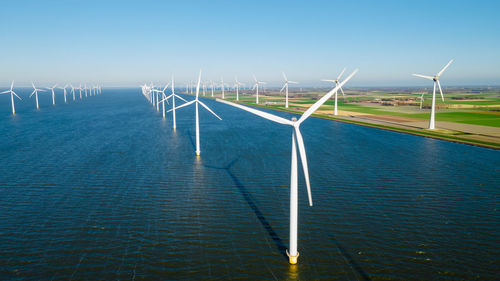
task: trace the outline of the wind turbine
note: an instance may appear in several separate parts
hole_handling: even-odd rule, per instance
[[[164,88],[162,91],[158,90],[155,91],[162,93],[162,100],[160,102],[162,103],[163,113],[163,119],[165,119],[165,105],[164,103],[166,99],[165,91],[168,87],[170,83],[168,83]]]
[[[240,85],[244,85],[244,84],[238,81],[236,76],[235,75],[235,80],[236,96],[236,100],[239,101],[239,87]]]
[[[82,91],[81,82],[78,89],[79,89],[80,100],[81,98],[82,100]]]
[[[73,97],[73,101],[75,101],[75,88],[74,85],[73,87],[71,83],[70,85]]]
[[[424,91],[420,97],[420,109],[422,109],[422,106],[424,99],[425,92]]]
[[[259,82],[256,78],[254,74],[253,76],[255,83],[253,87],[253,89],[256,89],[256,104],[259,104],[259,84],[267,84],[264,82],[260,81]]]
[[[67,96],[66,98],[67,93],[66,88],[68,87],[67,83],[64,87],[59,87],[59,89],[62,89],[64,94],[64,101],[66,105],[67,102]]]
[[[440,77],[453,61],[453,59],[452,59],[434,76],[430,76],[418,74],[411,74],[414,76],[423,78],[428,79],[433,81],[433,92],[432,99],[431,114],[429,124],[429,129],[435,129],[435,100],[436,88],[436,84],[438,85],[442,100],[444,103],[444,97],[439,80]]]
[[[345,72],[346,68],[344,68],[337,78],[334,80],[323,79],[321,80],[327,82],[331,82],[335,83],[336,86],[339,85],[339,81],[344,72]],[[337,107],[337,103],[338,89],[335,93],[334,111],[334,115],[338,115]],[[340,88],[339,88],[343,96],[345,96],[344,92],[341,86]]]
[[[210,83],[211,81],[211,97],[214,97],[214,83],[211,79]]]
[[[38,94],[39,90],[40,92],[44,92],[46,90],[37,89],[32,81],[32,85],[34,90],[29,97],[31,98],[33,95],[34,94],[35,94],[36,100],[36,109],[39,109]]]
[[[176,122],[175,101],[175,97],[176,97],[184,101],[184,102],[188,102],[186,100],[179,96],[175,94],[174,77],[172,76],[171,88],[172,94],[167,97],[164,98],[164,100],[166,100],[170,98],[172,98],[172,109],[167,112],[173,111],[173,129],[176,130]]]
[[[55,105],[55,94],[54,90],[57,86],[57,84],[53,85],[55,86],[49,87],[47,89],[51,90],[52,94],[52,97],[53,105]]]
[[[88,97],[87,86],[85,82],[84,87],[84,91],[86,99]],[[89,88],[90,90],[91,93],[91,88]]]
[[[352,78],[352,76],[358,71],[356,70],[333,89],[324,96],[303,113],[298,121],[294,116],[291,121],[287,119],[265,112],[249,107],[223,100],[217,99],[217,101],[242,109],[259,116],[278,123],[292,126],[294,129],[292,133],[292,144],[291,167],[290,194],[290,235],[289,248],[287,252],[290,264],[296,264],[299,254],[297,250],[298,207],[298,180],[296,143],[298,146],[308,194],[309,205],[312,206],[312,201],[309,178],[308,168],[305,148],[302,136],[300,130],[300,124],[304,121],[323,104],[343,85]]]
[[[9,93],[11,94],[11,98],[12,112],[14,116],[15,114],[15,110],[14,99],[14,95],[21,100],[23,100],[13,91],[13,87],[14,81],[12,81],[11,85],[10,90],[5,91],[0,93],[1,94]]]
[[[194,103],[196,107],[196,155],[199,156],[200,154],[200,143],[199,134],[200,136],[199,129],[199,118],[198,107],[199,103],[201,105],[207,110],[220,120],[222,120],[219,116],[212,111],[209,107],[199,100],[199,91],[201,79],[201,74],[202,72],[200,68],[200,70],[196,90],[196,96],[195,100],[190,101],[176,108],[176,109],[179,109]],[[173,110],[175,109],[175,106],[174,109],[170,110],[169,111],[169,112]]]
[[[284,72],[282,72],[285,83],[283,87],[280,91],[281,93],[284,89],[286,93],[286,97],[285,108],[288,108],[288,87],[289,83],[292,84],[298,84],[298,82],[290,81],[287,78]]]
[[[224,81],[222,76],[221,79],[221,84],[222,98],[223,99],[225,98],[224,95],[225,86]]]

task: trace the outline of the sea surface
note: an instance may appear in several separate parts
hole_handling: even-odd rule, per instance
[[[173,131],[171,112],[165,119],[142,95],[139,89],[103,89],[102,95],[64,102],[62,93],[58,90],[55,107],[46,93],[40,94],[40,110],[36,111],[29,89],[19,89],[23,101],[16,100],[16,115],[12,117],[9,95],[0,95],[0,280],[288,280],[498,280],[500,260],[500,223],[499,206],[500,184],[500,151],[314,118],[307,119],[301,127],[307,152],[314,207],[308,206],[303,174],[299,171],[299,265],[289,266],[285,252],[288,247],[289,189],[292,127],[272,122],[238,109],[207,99],[201,99],[224,120],[219,120],[200,107],[201,157],[195,158],[194,106],[177,110],[177,130]],[[280,112],[273,113],[290,119],[294,115]],[[194,97],[183,95],[188,101]]]

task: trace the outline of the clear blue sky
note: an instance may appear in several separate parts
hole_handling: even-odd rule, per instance
[[[1,2],[0,33],[0,84],[5,85],[13,79],[22,84],[34,80],[40,82],[85,82],[98,81],[111,85],[132,85],[145,81],[166,81],[172,73],[181,81],[196,78],[198,70],[202,67],[205,79],[219,79],[234,80],[234,76],[248,83],[253,72],[261,80],[276,84],[281,81],[281,71],[285,71],[290,79],[307,84],[322,85],[319,79],[335,77],[345,66],[349,71],[359,67],[360,71],[350,84],[354,86],[407,86],[427,85],[428,81],[412,77],[410,73],[434,74],[453,57],[454,62],[442,77],[442,85],[500,85],[500,1],[494,1],[255,1],[35,1],[14,0]]]

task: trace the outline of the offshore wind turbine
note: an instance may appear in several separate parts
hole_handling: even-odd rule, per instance
[[[165,119],[165,104],[164,104],[166,100],[165,90],[167,89],[170,83],[168,83],[164,88],[164,89],[160,91],[161,90],[155,90],[158,92],[162,93],[162,100],[160,102],[162,103],[163,113],[163,119]]]
[[[36,100],[36,109],[39,109],[38,94],[38,92],[43,92],[46,90],[37,89],[34,84],[35,83],[31,82],[32,84],[32,86],[34,90],[29,97],[31,98],[33,95],[34,93]]]
[[[196,139],[196,155],[199,156],[200,154],[200,142],[199,121],[198,105],[202,106],[220,120],[222,120],[219,116],[212,111],[209,107],[199,100],[199,91],[201,79],[201,74],[202,72],[200,68],[200,70],[196,89],[196,96],[195,100],[190,101],[181,105],[181,106],[177,107],[176,109],[179,109],[183,107],[188,106],[194,103],[196,108]],[[170,111],[174,110],[175,108],[171,110],[168,110]]]
[[[53,85],[55,86],[49,87],[47,89],[51,90],[52,94],[52,97],[53,105],[55,105],[55,94],[54,90],[57,86],[57,84]]]
[[[82,100],[82,91],[81,82],[78,89],[79,89],[80,100],[81,98]]]
[[[171,90],[172,94],[167,97],[165,97],[165,100],[172,98],[172,109],[167,112],[173,111],[173,129],[176,130],[176,122],[175,99],[176,97],[184,101],[184,102],[188,102],[186,100],[176,94],[175,95],[174,77],[172,76],[171,86]]]
[[[430,76],[418,74],[411,74],[414,76],[423,78],[434,81],[433,82],[433,93],[432,97],[431,114],[429,122],[429,128],[427,129],[435,129],[435,104],[436,88],[436,84],[438,85],[442,100],[444,103],[444,97],[439,80],[440,77],[453,61],[453,59],[452,59],[434,76]]]
[[[244,84],[238,81],[236,75],[235,77],[235,85],[234,85],[236,89],[236,100],[239,101],[239,87],[240,85],[244,85]]]
[[[253,76],[255,83],[253,87],[253,89],[256,89],[256,104],[259,104],[259,84],[267,84],[264,82],[260,81],[259,82],[256,78],[254,74]]]
[[[281,93],[284,89],[286,93],[285,92],[286,97],[285,108],[288,108],[288,87],[289,83],[292,84],[298,84],[298,82],[290,81],[287,78],[284,72],[282,72],[285,83],[283,87],[280,91]]]
[[[64,87],[60,87],[58,88],[63,90],[64,99],[65,105],[67,102],[67,96],[66,98],[67,93],[66,88],[68,87],[67,83]]]
[[[14,81],[12,81],[11,85],[10,90],[4,91],[5,92],[0,92],[0,94],[10,93],[11,94],[11,98],[12,112],[14,116],[15,114],[15,110],[14,99],[14,95],[21,100],[23,100],[13,91],[13,87]]]
[[[346,68],[344,68],[337,78],[333,80],[323,79],[321,80],[327,82],[331,82],[335,83],[336,86],[339,85],[339,81],[344,72],[345,72]],[[338,93],[338,89],[335,93],[334,100],[335,100],[334,105],[334,115],[338,115],[338,109],[337,111],[338,105],[337,107]],[[343,96],[345,96],[344,92],[341,86],[340,88],[339,88]]]
[[[304,176],[306,183],[309,205],[312,206],[312,201],[306,153],[304,144],[300,129],[300,124],[304,121],[315,111],[322,105],[343,85],[352,78],[352,77],[357,71],[356,69],[355,71],[319,100],[306,110],[298,120],[294,117],[290,120],[265,112],[249,107],[223,100],[217,99],[217,101],[242,109],[259,116],[278,123],[292,126],[294,129],[292,132],[292,144],[291,167],[290,190],[290,235],[289,248],[287,252],[290,264],[296,264],[299,254],[297,250],[298,209],[298,171],[296,145],[298,145]]]
[[[73,87],[71,83],[70,85],[73,97],[73,101],[75,101],[75,88],[74,85]]]

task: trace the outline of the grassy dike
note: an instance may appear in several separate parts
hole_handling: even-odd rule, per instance
[[[444,134],[437,132],[430,131],[422,129],[420,130],[415,130],[396,127],[385,125],[371,123],[354,120],[347,120],[343,118],[339,118],[326,115],[322,114],[317,114],[313,113],[311,116],[319,118],[352,124],[375,128],[410,134],[420,136],[428,137],[443,140],[460,143],[495,149],[500,149],[500,144],[496,143],[489,142],[477,140],[462,138],[457,136]],[[250,106],[297,114],[301,115],[304,112],[269,106],[265,106],[247,102],[241,100],[238,102],[231,97],[225,99],[232,102]]]

